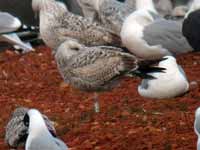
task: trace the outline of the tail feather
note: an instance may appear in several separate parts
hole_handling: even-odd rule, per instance
[[[154,66],[157,64],[161,61],[168,59],[166,58],[161,58],[163,59],[151,60],[143,60],[139,61],[138,65],[138,69],[136,70],[130,71],[129,74],[137,76],[144,79],[156,79],[156,77],[155,77],[151,74],[149,73],[165,73],[166,68]]]

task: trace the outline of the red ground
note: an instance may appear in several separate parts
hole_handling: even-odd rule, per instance
[[[55,62],[51,54],[50,50],[43,47],[39,47],[37,52],[21,55],[16,54],[11,51],[7,51],[0,54],[0,134],[0,150],[4,150],[8,149],[3,140],[5,132],[4,128],[12,111],[18,106],[24,106],[37,108],[47,115],[51,119],[56,122],[56,127],[58,135],[74,150],[164,150],[195,150],[197,138],[193,130],[194,114],[195,109],[200,105],[200,53],[190,54],[179,56],[178,61],[183,67],[190,81],[196,81],[197,85],[188,93],[182,97],[166,100],[153,100],[140,97],[137,92],[137,86],[141,80],[137,79],[126,79],[122,82],[120,87],[113,90],[113,91],[100,94],[101,113],[97,114],[93,113],[93,107],[92,94],[84,93],[64,85],[62,80],[57,70]]]

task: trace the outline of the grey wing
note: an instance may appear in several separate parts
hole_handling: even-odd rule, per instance
[[[13,16],[8,13],[2,12],[0,12],[0,19],[1,17],[0,22],[0,33],[7,32],[15,31],[17,29],[21,26],[21,22]]]
[[[65,75],[64,75],[71,84],[76,87],[80,89],[87,90],[100,89],[106,84],[112,82],[114,79],[119,77],[123,75],[123,73],[127,72],[135,67],[136,67],[136,59],[130,55],[128,54],[124,54],[120,52],[115,52],[107,50],[96,50],[92,49],[78,55],[69,60],[69,66],[65,69],[63,71]]]
[[[146,26],[143,31],[143,39],[150,45],[162,45],[162,47],[168,50],[174,54],[179,54],[188,52],[193,50],[192,49],[191,46],[190,46],[185,38],[182,33],[182,23],[177,21],[172,21],[161,19],[163,20],[157,20],[151,24]]]

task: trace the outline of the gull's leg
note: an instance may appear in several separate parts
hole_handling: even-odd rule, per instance
[[[98,93],[95,92],[94,95],[94,108],[96,113],[99,113],[100,111],[99,102]]]

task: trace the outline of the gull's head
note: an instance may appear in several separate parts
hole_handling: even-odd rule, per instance
[[[61,49],[59,48],[67,50],[71,50],[75,52],[77,52],[81,49],[82,45],[78,42],[75,40],[67,40],[61,44],[58,49]]]
[[[56,59],[58,64],[62,66],[63,62],[63,60],[68,59],[72,56],[78,53],[79,51],[83,46],[82,44],[81,46],[81,44],[74,40],[67,40],[61,44],[57,49],[55,56],[55,60]]]
[[[99,6],[103,0],[77,0],[79,4],[82,8],[91,9],[89,10],[94,10],[98,11],[99,10]]]
[[[35,130],[35,131],[41,128],[45,128],[47,129],[46,125],[41,113],[36,109],[29,109],[27,113],[25,115],[23,120],[25,127],[26,125],[29,129],[29,133],[31,130]]]

